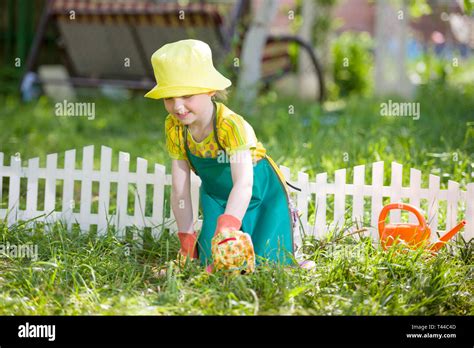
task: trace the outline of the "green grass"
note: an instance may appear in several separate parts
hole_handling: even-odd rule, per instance
[[[84,235],[76,232],[66,233],[60,224],[47,234],[41,228],[29,229],[19,224],[9,228],[0,224],[0,232],[3,243],[19,245],[33,243],[38,245],[39,255],[35,261],[12,257],[0,259],[0,314],[33,315],[123,314],[224,315],[287,314],[316,315],[472,315],[472,242],[470,252],[462,254],[461,244],[455,245],[449,253],[447,248],[435,258],[421,251],[404,252],[384,252],[377,246],[373,246],[369,239],[333,234],[323,241],[307,239],[304,250],[308,258],[316,262],[316,269],[309,271],[303,269],[265,265],[260,266],[254,274],[230,277],[220,274],[209,275],[198,266],[191,264],[180,272],[174,268],[168,268],[167,273],[160,275],[159,269],[176,255],[178,245],[176,237],[165,234],[158,240],[148,240],[143,249],[131,242],[120,241],[111,233],[106,236]]]
[[[230,314],[413,315],[473,315],[472,243],[466,244],[460,238],[434,258],[420,252],[383,252],[380,247],[356,236],[341,237],[342,230],[336,231],[324,241],[305,239],[305,254],[316,263],[316,270],[310,271],[263,265],[255,274],[229,278],[219,274],[209,275],[194,264],[180,273],[172,268],[162,277],[158,270],[175,256],[178,249],[177,237],[164,232],[159,240],[147,239],[143,250],[132,240],[118,240],[112,231],[103,238],[92,233],[83,235],[76,230],[68,232],[58,223],[50,233],[44,232],[41,225],[31,229],[20,223],[9,228],[0,224],[0,244],[38,244],[39,257],[36,261],[19,258],[0,257],[0,314]],[[313,181],[315,173],[327,171],[330,179],[335,169],[348,168],[348,182],[354,166],[382,160],[387,163],[394,161],[403,164],[406,175],[410,167],[422,170],[425,188],[429,173],[440,175],[443,188],[451,179],[459,182],[463,190],[473,179],[474,159],[474,86],[430,85],[422,87],[414,101],[420,103],[421,119],[380,117],[380,104],[390,98],[351,98],[338,105],[327,105],[324,109],[315,104],[281,97],[273,92],[259,98],[257,115],[243,115],[252,124],[259,139],[277,163],[289,166],[295,176],[298,170],[305,170]],[[91,121],[80,117],[55,117],[53,103],[43,97],[38,103],[21,104],[15,96],[0,96],[3,107],[0,117],[0,151],[5,153],[7,165],[10,156],[19,153],[24,166],[28,158],[40,156],[40,165],[45,165],[45,154],[96,144],[97,157],[103,144],[116,151],[130,152],[132,171],[135,166],[133,159],[138,156],[148,159],[150,171],[154,162],[164,164],[169,168],[170,161],[164,149],[164,109],[161,102],[138,98],[120,102],[103,99],[83,100],[96,102],[96,119]],[[6,206],[7,185],[4,181],[2,207]],[[385,181],[389,182],[390,168],[386,166]],[[238,112],[240,107],[229,102],[230,108]],[[310,208],[310,215],[314,215],[314,207]],[[59,156],[59,167],[64,159]]]

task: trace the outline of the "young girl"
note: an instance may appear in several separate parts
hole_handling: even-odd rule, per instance
[[[172,185],[171,204],[178,228],[178,235],[181,245],[180,254],[192,258],[199,258],[202,265],[212,265],[211,239],[223,229],[235,229],[248,233],[251,237],[258,263],[266,259],[283,264],[292,264],[292,256],[294,252],[292,220],[289,204],[289,194],[284,177],[255,135],[253,128],[239,115],[213,98],[232,84],[213,67],[211,48],[206,43],[196,40],[183,40],[165,45],[153,54],[151,59],[157,84],[145,97],[163,99],[168,115],[165,122],[166,142],[167,149],[172,159]],[[200,199],[203,216],[202,228],[199,234],[193,228],[194,217],[192,212],[190,188],[190,169],[201,178]]]

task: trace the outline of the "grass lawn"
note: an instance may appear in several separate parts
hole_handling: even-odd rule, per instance
[[[178,249],[177,237],[164,232],[159,240],[146,239],[145,248],[119,240],[111,233],[105,237],[79,234],[76,230],[67,234],[59,223],[51,233],[45,233],[40,225],[31,230],[20,223],[9,228],[0,222],[0,243],[13,245],[32,243],[38,245],[38,260],[0,257],[0,314],[229,314],[234,315],[273,314],[364,315],[473,315],[473,243],[465,243],[461,238],[434,258],[422,252],[385,252],[365,238],[344,235],[344,229],[335,231],[322,241],[307,238],[304,250],[308,258],[315,261],[316,269],[310,270],[264,265],[254,274],[237,277],[227,277],[221,274],[209,275],[193,264],[180,272],[171,267],[163,276],[158,270],[175,256]],[[336,169],[380,161],[402,163],[406,171],[411,167],[422,170],[425,186],[430,173],[441,176],[442,187],[446,187],[448,180],[456,180],[464,190],[467,183],[474,181],[474,86],[454,86],[432,84],[421,88],[414,101],[420,103],[420,119],[380,116],[380,103],[389,100],[357,97],[322,108],[315,104],[281,97],[272,91],[258,100],[259,112],[253,117],[243,115],[253,126],[257,136],[277,163],[290,167],[293,173],[304,169],[313,180],[316,173],[327,171],[330,178]],[[164,146],[164,108],[162,103],[138,97],[125,101],[96,100],[96,117],[93,121],[83,117],[55,117],[53,103],[44,97],[37,103],[21,104],[15,96],[2,96],[0,102],[3,106],[0,116],[0,151],[5,153],[7,164],[10,156],[19,153],[25,166],[27,158],[41,156],[40,165],[45,165],[45,154],[96,144],[97,156],[101,145],[110,146],[115,152],[125,151],[148,160],[150,170],[154,162],[171,165]],[[5,208],[7,191],[4,182],[1,205]],[[238,113],[240,108],[229,101],[228,106]],[[386,181],[391,173],[386,165]],[[310,208],[310,222],[315,208]]]

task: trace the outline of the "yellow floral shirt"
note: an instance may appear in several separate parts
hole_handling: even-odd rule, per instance
[[[216,125],[219,142],[230,156],[239,150],[250,149],[256,161],[265,157],[266,150],[260,142],[258,142],[253,129],[241,116],[233,112],[221,103],[216,103],[217,107],[216,120]],[[174,115],[169,114],[166,119],[165,123],[166,139],[166,147],[171,158],[176,159],[187,159],[184,145],[183,130],[183,125]],[[196,156],[204,158],[217,158],[219,149],[214,137],[214,130],[201,142],[195,142],[188,128],[188,145],[190,152]]]
[[[252,127],[244,118],[231,110],[221,103],[216,103],[217,107],[216,118],[216,124],[217,134],[219,142],[229,156],[232,156],[236,151],[250,149],[253,161],[257,162],[261,159],[266,157],[266,150],[258,140]],[[173,114],[168,114],[165,121],[166,147],[169,154],[172,159],[183,160],[189,161],[187,157],[184,145],[183,129],[184,125]],[[195,142],[188,128],[187,142],[190,152],[194,155],[203,158],[217,158],[219,155],[219,148],[214,136],[214,129],[202,142]],[[285,182],[284,176],[271,158],[267,156],[271,164],[275,169],[282,182]],[[283,186],[287,189],[286,185]]]

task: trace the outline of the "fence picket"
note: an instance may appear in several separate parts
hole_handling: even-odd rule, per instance
[[[1,151],[0,153],[0,217],[3,218],[2,213],[1,215],[2,208],[2,204],[3,198],[2,200],[3,185],[3,181],[4,159],[4,155]]]
[[[458,207],[459,195],[459,184],[449,179],[448,184],[447,210],[446,221],[446,230],[448,231],[452,229],[457,223]]]
[[[340,227],[344,225],[345,215],[345,199],[346,177],[346,169],[340,169],[335,171],[335,178],[334,201],[334,228]]]
[[[153,198],[152,219],[151,223],[152,227],[152,233],[153,237],[158,238],[163,230],[164,216],[163,217],[164,209],[164,203],[165,181],[166,177],[165,170],[165,166],[159,164],[155,164],[155,170],[153,182]]]
[[[372,189],[371,212],[372,210],[371,219],[371,235],[373,240],[376,241],[379,239],[378,230],[378,221],[379,217],[383,204],[383,198],[382,193],[384,174],[384,162],[381,161],[373,163],[372,168]]]
[[[136,177],[135,181],[134,204],[134,214],[132,220],[132,225],[138,229],[143,229],[146,225],[145,215],[146,213],[146,185],[147,167],[148,165],[146,160],[137,156]],[[139,231],[135,230],[133,232],[133,239],[138,240],[138,245],[142,246],[143,240],[139,235]]]
[[[308,218],[308,207],[309,199],[311,199],[311,195],[309,189],[309,178],[308,174],[300,171],[298,174],[298,187],[302,190],[297,193],[297,197],[296,208],[300,211],[301,215],[300,218],[302,226],[301,227],[307,235],[309,233]],[[297,229],[297,234],[295,239],[295,243],[297,244],[301,243],[301,234],[299,233],[299,229]],[[298,221],[298,227],[300,222]]]
[[[354,168],[354,187],[353,200],[352,215],[352,219],[356,224],[357,228],[359,228],[363,225],[364,217],[364,188],[365,180],[364,182],[365,170],[365,165],[360,165],[355,167]]]
[[[37,157],[28,160],[28,179],[27,183],[26,206],[26,213],[25,213],[27,217],[32,217],[36,215],[38,208],[37,204],[38,190],[38,180],[39,158]]]
[[[128,209],[128,178],[130,159],[130,154],[123,152],[119,152],[119,160],[117,186],[117,213],[115,223],[116,228],[118,236],[123,237],[125,234],[125,227],[128,222],[127,207]]]
[[[135,197],[134,212],[134,216],[133,220],[136,227],[142,228],[146,226],[145,216],[146,200],[146,181],[147,167],[148,165],[146,160],[142,158],[138,157],[137,160],[137,169]]]
[[[418,207],[420,206],[421,188],[421,171],[411,168],[410,171],[410,191],[409,200],[410,204],[415,206]],[[417,223],[417,219],[415,215],[410,213],[409,218],[409,222],[412,223]]]
[[[326,209],[327,187],[327,173],[316,174],[316,185],[315,189],[316,193],[316,199],[315,206],[316,214],[313,234],[317,237],[321,237],[325,234],[326,230]]]
[[[106,234],[107,230],[107,223],[109,211],[110,203],[110,178],[109,174],[111,170],[112,158],[112,149],[103,145],[101,148],[100,177],[99,182],[99,197],[98,218],[98,222],[97,231],[98,235],[102,235]]]
[[[81,230],[89,230],[91,222],[91,213],[92,191],[92,179],[91,181],[93,167],[94,147],[95,146],[91,145],[83,148],[83,158],[82,173],[81,186],[80,209],[80,226]]]
[[[11,170],[12,168],[9,182],[8,205],[9,214],[8,217],[8,226],[13,225],[17,221],[17,217],[19,209],[20,187],[21,163],[21,158],[17,156],[11,156],[10,166]]]
[[[467,185],[466,200],[466,207],[465,216],[466,224],[464,234],[464,239],[468,241],[474,238],[474,183],[470,183]]]
[[[401,202],[402,177],[403,171],[403,167],[400,163],[392,162],[392,173],[391,177],[390,196],[391,202]],[[401,221],[401,210],[392,210],[390,213],[390,220],[393,224]]]
[[[168,228],[172,233],[176,233],[178,230],[178,228],[175,217],[172,207],[171,200],[172,188],[170,188],[170,194],[169,199],[167,203],[169,206],[170,215],[169,219],[165,219],[167,220],[166,228]],[[193,193],[193,178],[192,178],[194,174],[192,171],[191,176],[191,196]],[[171,175],[167,175],[169,178],[170,185],[172,185],[172,180]]]
[[[74,201],[74,178],[76,151],[77,150],[73,149],[65,152],[64,172],[63,191],[63,202],[62,206],[63,212],[63,217],[67,222],[67,229],[70,231],[72,227],[72,222],[73,222],[75,202]]]
[[[38,177],[39,161],[39,157],[37,157],[28,159],[28,164],[27,179],[28,181],[26,185],[26,211],[27,211],[26,215],[33,216],[37,212],[38,208]]]
[[[440,177],[430,174],[429,177],[429,187],[428,210],[428,223],[432,231],[434,231],[431,235],[431,241],[434,242],[437,238],[435,231],[438,229],[438,218],[439,202],[438,198],[440,191]]]
[[[46,214],[52,213],[55,209],[56,193],[56,184],[57,162],[57,154],[56,153],[47,155],[46,166],[45,189],[45,200],[44,205]],[[44,227],[47,232],[51,226],[50,224],[46,223]],[[45,222],[49,222],[49,221],[44,220]]]

